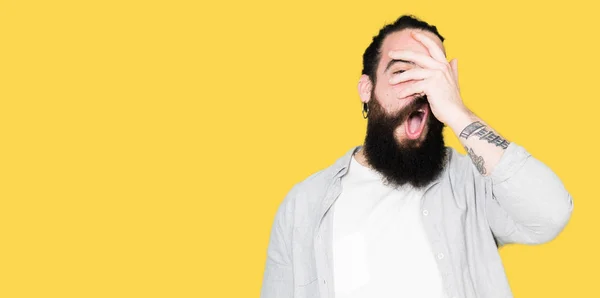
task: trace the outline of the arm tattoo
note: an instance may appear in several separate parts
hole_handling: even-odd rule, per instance
[[[509,142],[497,135],[492,131],[485,128],[484,128],[475,133],[475,136],[479,137],[480,140],[485,140],[489,143],[493,144],[504,149],[508,148]]]
[[[479,129],[483,127],[485,125],[478,121],[477,121],[470,124],[466,127],[463,130],[460,134],[460,137],[467,139],[470,135]]]
[[[463,130],[460,134],[460,137],[466,139],[472,135],[479,137],[480,140],[486,140],[488,143],[493,144],[506,150],[510,143],[506,140],[500,136],[495,133],[480,122],[476,121],[467,126]]]
[[[486,173],[486,171],[483,157],[476,155],[472,149],[465,146],[465,150],[466,150],[469,156],[479,172],[483,175],[487,174]]]

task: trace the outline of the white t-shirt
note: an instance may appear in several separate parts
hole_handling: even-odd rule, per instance
[[[333,257],[335,298],[396,298],[411,297],[444,298],[442,280],[434,256],[421,222],[420,202],[423,192],[408,186],[396,189],[384,185],[380,175],[375,171],[359,164],[353,156],[348,173],[342,179],[342,192],[333,206]]]

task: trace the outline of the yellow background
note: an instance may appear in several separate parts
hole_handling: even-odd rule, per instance
[[[437,26],[445,37],[449,58],[458,57],[462,94],[467,105],[511,141],[518,142],[557,172],[574,198],[575,208],[570,224],[556,240],[541,246],[512,245],[500,250],[515,297],[600,297],[599,259],[598,136],[598,9],[587,1],[536,2],[508,1],[485,4],[481,1],[392,1],[328,2],[314,1],[195,2],[191,1],[0,1],[0,297],[259,297],[270,227],[278,205],[294,184],[330,164],[363,139],[366,122],[362,117],[357,88],[363,51],[380,27],[405,13],[412,13]],[[461,149],[450,130],[445,131],[448,145]]]

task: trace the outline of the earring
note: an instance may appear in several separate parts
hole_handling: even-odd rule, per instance
[[[368,117],[369,111],[367,103],[363,103],[363,107],[362,114],[364,119],[367,119]]]

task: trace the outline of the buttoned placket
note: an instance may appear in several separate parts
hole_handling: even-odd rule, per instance
[[[443,281],[446,297],[457,298],[454,294],[455,289],[451,280],[452,272],[446,268],[450,266],[447,260],[445,260],[446,256],[444,253],[444,247],[442,244],[440,232],[438,228],[435,216],[430,216],[430,210],[434,210],[428,206],[428,198],[427,193],[436,183],[429,185],[423,193],[421,201],[421,211],[423,215],[421,219],[426,231],[426,235],[430,242],[431,247]]]

